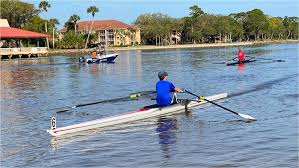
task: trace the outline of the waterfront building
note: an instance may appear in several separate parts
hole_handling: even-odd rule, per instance
[[[97,38],[96,44],[97,43],[101,43],[106,45],[107,46],[126,46],[131,45],[140,44],[141,40],[140,33],[140,28],[125,23],[117,20],[97,20],[93,21],[81,21],[77,23],[77,26],[76,33],[84,34],[84,35],[88,34],[89,31],[91,31],[91,34],[96,34]],[[59,39],[63,38],[65,33],[67,33],[67,28],[63,28],[57,32],[60,32]]]
[[[45,34],[14,28],[9,26],[7,19],[0,19],[0,57],[1,59],[22,58],[35,56],[39,57],[40,56],[47,56],[48,51],[46,46],[47,46],[46,42],[46,38],[50,36]]]

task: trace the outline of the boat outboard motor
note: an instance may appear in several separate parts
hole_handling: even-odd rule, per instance
[[[79,56],[79,63],[85,63],[85,59],[82,55],[80,58]]]

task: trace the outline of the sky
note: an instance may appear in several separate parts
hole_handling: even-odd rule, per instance
[[[214,14],[228,15],[232,13],[246,12],[256,8],[261,9],[266,14],[272,16],[278,16],[282,17],[287,16],[299,16],[299,0],[47,0],[51,6],[48,10],[47,15],[47,19],[53,18],[57,18],[60,23],[59,28],[61,28],[71,15],[75,14],[80,16],[80,20],[92,20],[92,15],[86,12],[88,7],[95,6],[99,8],[99,12],[95,14],[95,20],[111,20],[113,19],[122,21],[129,24],[133,23],[139,15],[147,13],[161,13],[166,14],[172,17],[179,18],[189,15],[189,7],[193,5],[198,5],[205,13]],[[38,7],[40,0],[22,0],[20,1],[31,3]],[[45,13],[41,13],[40,16],[45,19]]]

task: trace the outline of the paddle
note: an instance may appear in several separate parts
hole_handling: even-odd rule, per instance
[[[156,91],[141,91],[143,92],[132,93],[128,96],[119,98],[104,100],[99,101],[95,102],[81,104],[77,104],[77,105],[60,110],[55,113],[57,113],[69,111],[72,109],[79,107],[87,106],[92,105],[103,103],[116,102],[122,101],[137,100],[142,96],[149,95],[156,93]]]
[[[248,115],[244,114],[238,113],[227,108],[215,103],[216,102],[211,101],[207,99],[202,96],[199,96],[186,90],[185,91],[185,92],[197,97],[198,99],[207,101],[208,102],[215,105],[228,111],[241,117],[248,121],[255,121],[256,119]]]

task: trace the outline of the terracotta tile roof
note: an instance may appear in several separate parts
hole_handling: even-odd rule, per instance
[[[117,20],[95,20],[93,26],[92,25],[92,30],[96,30],[111,29],[126,29],[132,26]],[[77,31],[89,30],[92,23],[92,21],[81,21],[77,23],[78,29],[77,27]],[[66,30],[68,29],[64,28],[60,30],[58,31],[60,32],[66,32]]]
[[[19,29],[11,27],[0,27],[0,38],[42,38],[49,37],[49,35],[44,34],[30,31]]]

